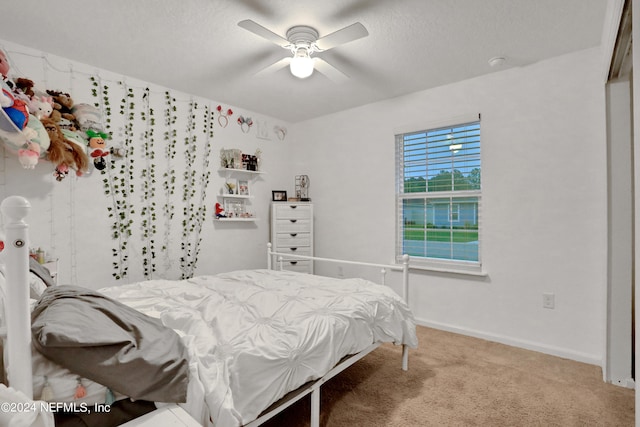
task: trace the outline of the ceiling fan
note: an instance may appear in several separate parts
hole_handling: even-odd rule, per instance
[[[319,57],[312,57],[313,53],[326,51],[340,45],[365,37],[369,34],[365,27],[358,22],[319,38],[319,32],[310,26],[300,25],[289,28],[286,33],[286,38],[279,35],[251,20],[243,20],[238,23],[239,26],[275,44],[291,51],[292,56],[284,58],[258,72],[257,75],[271,73],[289,65],[291,73],[301,79],[309,77],[316,69],[333,81],[339,83],[348,79],[346,75]]]

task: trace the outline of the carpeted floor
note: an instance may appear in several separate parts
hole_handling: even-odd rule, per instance
[[[321,426],[329,427],[384,426],[634,426],[634,391],[604,383],[601,371],[598,367],[470,337],[418,326],[419,348],[410,352],[409,372],[401,371],[401,348],[391,345],[382,346],[323,386],[321,405]],[[264,425],[270,427],[300,427],[309,425],[309,399],[305,398]]]

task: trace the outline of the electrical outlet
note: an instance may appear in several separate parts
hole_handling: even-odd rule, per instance
[[[543,308],[552,309],[556,308],[555,307],[555,295],[552,293],[543,293]]]

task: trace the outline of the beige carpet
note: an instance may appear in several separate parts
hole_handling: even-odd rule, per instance
[[[418,327],[419,349],[410,351],[409,372],[401,371],[401,348],[391,345],[384,345],[324,385],[322,390],[321,411],[321,426],[331,427],[384,426],[634,426],[634,391],[603,383],[601,371],[598,367],[482,340],[423,327]],[[300,427],[309,425],[309,399],[305,398],[264,425],[271,427]]]

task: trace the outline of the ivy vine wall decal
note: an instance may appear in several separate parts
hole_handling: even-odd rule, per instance
[[[126,154],[121,160],[112,160],[110,166],[102,171],[104,193],[111,198],[111,205],[107,208],[114,242],[112,250],[113,277],[117,280],[128,278],[131,259],[141,258],[142,272],[145,279],[153,278],[162,263],[165,273],[172,269],[171,252],[177,249],[170,245],[175,218],[175,209],[181,207],[175,197],[177,176],[182,177],[182,217],[180,225],[182,238],[179,257],[181,278],[193,277],[200,249],[202,227],[206,219],[206,192],[210,179],[209,165],[213,135],[213,112],[209,105],[201,109],[196,101],[190,100],[183,118],[186,122],[183,150],[183,166],[176,163],[179,113],[175,97],[168,91],[164,91],[163,150],[162,164],[158,163],[156,136],[159,124],[156,120],[153,105],[153,93],[148,87],[141,90],[130,86],[123,82],[118,82],[118,89],[121,93],[118,126],[116,131],[111,111],[112,89],[101,83],[99,77],[92,77],[96,104],[104,114],[106,131],[116,138]],[[159,226],[163,229],[161,245],[157,241]],[[182,174],[176,174],[176,168],[182,168]],[[131,248],[140,246],[139,253]],[[159,212],[163,217],[163,222],[159,222]],[[137,158],[143,164],[138,168]],[[162,194],[162,201],[158,200],[158,194]],[[157,172],[162,167],[161,177]],[[136,101],[141,100],[141,106]]]
[[[172,226],[175,210],[175,206],[172,199],[175,192],[175,184],[176,178],[175,174],[174,159],[176,155],[177,133],[175,127],[177,119],[176,113],[175,98],[167,91],[165,91],[165,110],[164,115],[165,121],[164,146],[165,170],[163,174],[163,184],[162,184],[164,195],[163,211],[164,217],[164,242],[161,248],[163,255],[165,270],[170,270],[172,265],[172,260],[169,254],[169,249],[168,242],[170,241]]]
[[[111,162],[109,167],[101,171],[103,178],[103,188],[105,195],[110,196],[112,204],[107,208],[109,219],[114,222],[111,226],[113,240],[117,243],[117,247],[112,249],[113,260],[112,265],[114,270],[113,277],[118,280],[127,276],[129,259],[128,250],[128,240],[131,235],[132,213],[129,208],[128,201],[127,176],[131,172],[127,172],[125,163],[120,163],[120,174],[115,173],[117,166],[115,162]],[[91,76],[92,86],[92,95],[97,98],[95,105],[101,110],[107,133],[113,138],[112,119],[112,110],[110,102],[110,87],[102,83],[100,78]],[[124,150],[127,150],[131,144],[130,134],[132,129],[132,121],[125,126]],[[120,108],[120,114],[129,119],[132,118],[126,112],[128,104],[123,97]],[[129,154],[124,159],[130,159]]]
[[[142,194],[142,208],[141,212],[143,247],[142,245],[143,268],[145,278],[151,278],[156,269],[156,264],[155,235],[157,231],[156,222],[155,183],[156,185],[155,166],[154,129],[155,125],[154,113],[149,103],[150,95],[150,90],[146,87],[143,99],[144,108],[141,114],[141,119],[145,122],[146,126],[142,141],[143,156],[145,160],[145,164],[141,172]]]
[[[213,118],[210,107],[205,107],[203,117],[197,116],[198,105],[195,101],[190,101],[189,106],[187,133],[185,137],[184,151],[185,169],[183,173],[183,222],[181,250],[182,249],[181,263],[182,279],[192,277],[196,266],[200,249],[202,225],[206,218],[206,209],[205,198],[210,176],[208,168],[211,151],[211,137],[213,136],[211,122]],[[202,165],[199,179],[197,179],[196,160],[199,145],[197,121],[198,117],[204,121],[202,128],[205,135],[204,149],[202,155]],[[199,190],[199,198],[196,196]]]

